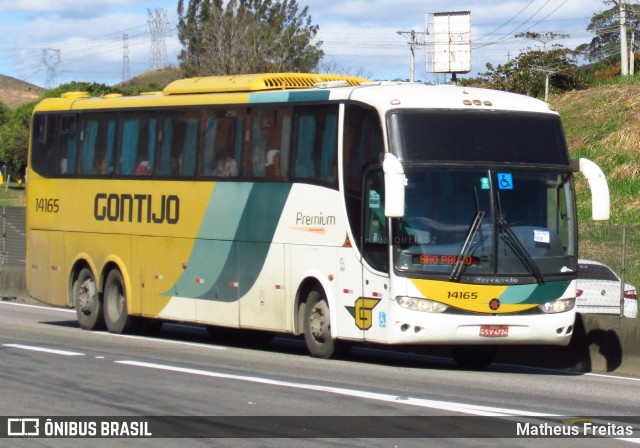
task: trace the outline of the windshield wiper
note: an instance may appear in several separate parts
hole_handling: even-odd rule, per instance
[[[497,222],[499,228],[505,236],[505,242],[513,251],[527,268],[531,274],[535,277],[538,284],[544,284],[544,279],[542,274],[536,263],[511,228],[504,217],[500,213]]]
[[[478,210],[474,219],[469,228],[466,236],[465,241],[457,258],[453,269],[450,275],[450,281],[457,281],[460,279],[462,272],[464,263],[468,255],[476,235],[481,227],[482,221],[486,212]]]
[[[513,251],[532,275],[534,276],[538,284],[544,284],[544,279],[542,273],[534,260],[510,227],[502,212],[501,202],[499,192],[496,193],[497,221],[498,228],[505,236],[505,242]]]

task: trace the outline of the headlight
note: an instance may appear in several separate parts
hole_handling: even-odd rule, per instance
[[[449,307],[442,303],[433,301],[428,299],[400,296],[396,298],[396,302],[401,306],[410,310],[416,311],[436,313],[442,313]]]
[[[549,302],[539,305],[540,310],[545,313],[558,313],[568,311],[574,308],[576,300],[575,298],[566,298]]]

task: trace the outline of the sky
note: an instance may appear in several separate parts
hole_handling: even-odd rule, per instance
[[[514,36],[519,33],[530,32],[566,34],[571,37],[551,42],[571,49],[594,38],[586,29],[593,14],[610,8],[603,0],[297,0],[300,8],[307,6],[313,23],[320,26],[318,36],[325,55],[319,71],[353,74],[376,80],[409,78],[411,62],[410,31],[416,31],[414,79],[429,82],[444,82],[449,76],[432,73],[432,65],[427,64],[427,50],[434,47],[422,43],[426,35],[428,14],[447,12],[469,11],[471,19],[471,73],[459,77],[475,75],[486,70],[486,64],[503,64],[525,50],[542,44]],[[17,78],[42,87],[52,87],[71,81],[97,82],[112,85],[121,82],[126,72],[132,77],[151,69],[155,60],[178,66],[177,56],[182,48],[177,37],[177,0],[0,0],[0,74]],[[152,18],[162,17],[164,25],[152,32]]]

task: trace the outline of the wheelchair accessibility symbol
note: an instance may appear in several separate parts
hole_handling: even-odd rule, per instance
[[[513,182],[512,173],[497,173],[498,183],[498,189],[503,190],[512,190],[513,188]]]

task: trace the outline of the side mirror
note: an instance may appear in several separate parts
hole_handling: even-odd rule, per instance
[[[598,165],[586,158],[579,158],[581,159],[571,161],[574,171],[579,171],[587,178],[591,192],[592,200],[592,220],[608,220],[610,217],[610,195],[607,180],[602,170]]]
[[[385,195],[385,217],[403,217],[405,208],[405,191],[406,179],[402,165],[398,158],[390,153],[384,153],[382,160],[382,166],[384,175]]]

